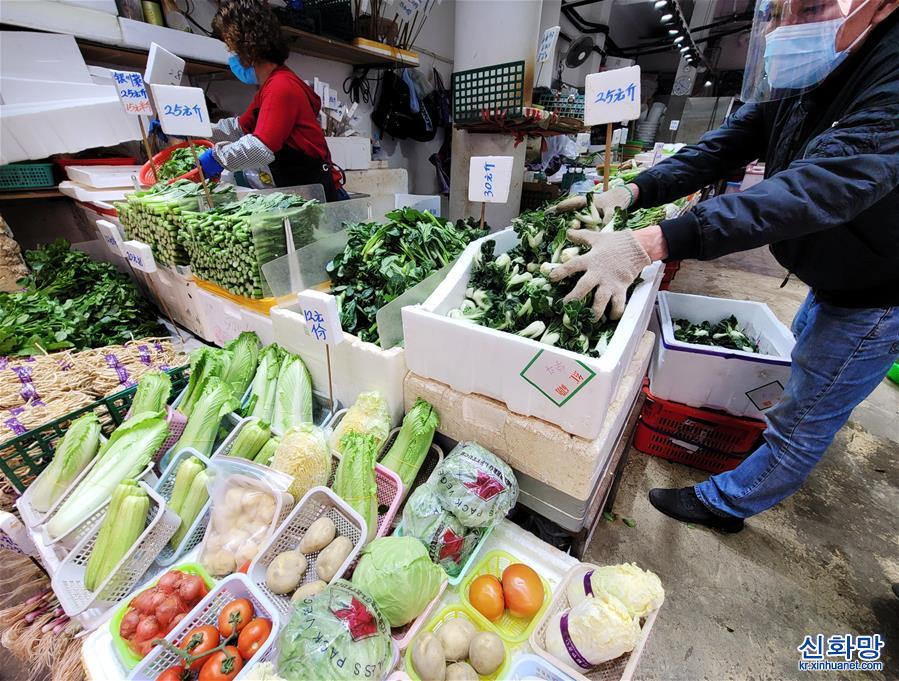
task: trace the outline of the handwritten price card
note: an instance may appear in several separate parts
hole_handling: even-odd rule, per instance
[[[484,156],[482,157],[471,157],[470,162],[468,197],[469,201],[475,202],[506,203],[509,194],[513,164],[513,156]]]
[[[153,111],[142,76],[137,72],[110,70],[113,78],[118,96],[125,112],[131,115],[152,115]]]
[[[99,219],[96,223],[98,229],[104,241],[113,253],[119,255],[123,255],[123,241],[116,225],[106,220]]]
[[[582,362],[570,359],[555,353],[540,350],[520,373],[521,377],[548,399],[559,407],[563,406],[571,399],[588,383],[596,376],[595,372]]]
[[[344,340],[335,297],[325,293],[311,289],[308,289],[298,294],[297,299],[305,320],[307,333],[315,340],[331,345],[336,345]]]
[[[205,97],[202,88],[151,84],[152,93],[156,104],[161,126],[167,135],[184,136],[211,137],[212,130],[205,102]]]
[[[148,273],[155,272],[157,268],[151,247],[147,244],[136,240],[122,242],[122,253],[132,268]]]
[[[640,66],[631,66],[587,75],[585,85],[585,111],[584,122],[586,126],[590,126],[636,119],[640,117]]]

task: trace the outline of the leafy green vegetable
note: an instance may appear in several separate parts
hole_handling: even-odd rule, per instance
[[[146,492],[138,486],[137,481],[128,479],[119,483],[113,491],[108,509],[85,567],[84,586],[88,591],[95,591],[112,572],[115,567],[136,542],[145,529],[147,516],[149,509],[149,498]]]
[[[284,433],[292,427],[304,423],[311,423],[313,416],[313,402],[311,377],[305,365],[299,357],[290,353],[285,353],[281,365],[276,386],[272,424],[277,432]]]
[[[34,355],[64,349],[82,349],[122,343],[133,338],[160,335],[165,331],[156,321],[157,315],[152,305],[141,297],[128,277],[120,273],[111,264],[94,262],[83,252],[70,250],[68,242],[60,240],[25,253],[25,259],[32,273],[20,280],[23,290],[12,293],[0,293],[0,355]]]
[[[434,434],[439,424],[439,416],[433,406],[422,398],[418,398],[413,406],[405,416],[399,433],[381,463],[394,472],[402,479],[405,492],[410,490],[430,449]]]
[[[95,413],[88,412],[72,422],[57,446],[52,460],[45,470],[38,476],[29,489],[30,502],[35,511],[42,512],[48,511],[65,490],[93,459],[99,450],[100,422]]]
[[[485,235],[474,219],[459,220],[455,224],[413,208],[403,208],[387,213],[388,223],[362,223],[349,225],[347,246],[327,266],[333,293],[337,298],[343,330],[375,344],[379,342],[376,319],[378,310],[456,258],[469,242]]]
[[[185,394],[177,408],[184,416],[190,417],[196,403],[208,379],[213,376],[220,378],[226,373],[225,361],[228,357],[222,350],[204,346],[192,352],[190,360],[190,374]]]
[[[259,354],[259,338],[255,332],[242,332],[237,338],[226,344],[224,350],[230,354],[230,362],[228,368],[223,377],[224,381],[229,384],[233,393],[238,400],[242,399],[245,392],[252,380],[256,370]]]
[[[177,453],[188,447],[192,447],[202,454],[210,456],[222,418],[230,412],[237,408],[238,404],[229,386],[216,376],[209,376],[201,387],[199,395],[181,437],[172,449],[172,453]]]
[[[255,416],[264,421],[271,423],[274,413],[274,409],[279,373],[284,352],[277,344],[271,344],[263,348],[252,384],[249,400],[244,411],[246,416]]]
[[[371,596],[392,627],[401,627],[418,617],[436,596],[445,577],[442,570],[432,562],[425,547],[415,538],[390,536],[376,539],[366,546],[352,577],[352,583]]]
[[[389,409],[386,401],[382,395],[376,391],[359,393],[354,404],[353,404],[334,429],[331,438],[331,447],[339,453],[342,452],[343,435],[352,432],[372,436],[378,449],[383,445],[389,435],[391,423]]]
[[[197,166],[194,160],[194,152],[198,156],[206,151],[207,147],[199,144],[192,144],[192,145],[181,147],[173,150],[169,157],[163,163],[158,166],[158,173],[157,182],[161,182],[177,178],[195,169]],[[194,150],[192,153],[191,146]]]
[[[349,432],[340,440],[342,455],[335,476],[332,489],[363,517],[367,525],[369,539],[376,535],[378,520],[377,487],[374,467],[378,449],[378,443],[374,436],[361,434],[356,432]]]
[[[721,347],[752,353],[760,353],[758,343],[750,338],[739,327],[739,323],[735,316],[731,316],[714,324],[708,321],[704,321],[698,324],[694,324],[685,319],[679,319],[673,320],[673,329],[676,340],[688,343]]]
[[[165,410],[171,391],[171,378],[166,372],[154,371],[145,374],[140,378],[130,410],[131,415],[143,412],[156,412]]]
[[[235,457],[253,460],[260,450],[271,437],[270,425],[261,421],[250,421],[243,425],[235,438],[228,455]]]
[[[332,466],[332,456],[322,429],[309,423],[304,423],[289,429],[280,440],[268,465],[293,477],[293,480],[288,490],[295,500],[301,499],[312,487],[327,484]]]

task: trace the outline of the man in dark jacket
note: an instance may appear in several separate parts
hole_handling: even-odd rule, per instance
[[[899,11],[899,0],[758,0],[742,93],[745,103],[723,126],[637,177],[633,184],[598,195],[594,203],[606,214],[618,207],[656,206],[696,191],[759,157],[766,161],[766,179],[748,190],[707,200],[688,214],[636,232],[572,233],[572,238],[591,244],[591,250],[555,270],[553,280],[584,272],[574,292],[581,295],[594,289],[595,310],[612,303],[610,315],[620,315],[626,288],[651,260],[696,258],[704,260],[765,245],[788,271],[811,288],[792,325],[796,338],[790,378],[780,402],[766,413],[765,443],[736,468],[687,489],[652,489],[649,500],[657,509],[673,518],[731,532],[740,531],[745,518],[764,511],[798,490],[857,405],[875,389],[899,354]]]

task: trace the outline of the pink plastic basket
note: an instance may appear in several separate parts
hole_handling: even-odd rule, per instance
[[[378,529],[375,537],[381,537],[387,535],[392,528],[394,519],[403,500],[403,484],[399,476],[389,469],[377,463],[375,467],[376,476],[378,503]]]
[[[392,636],[397,647],[400,651],[404,651],[421,628],[428,620],[439,602],[448,584],[446,580],[444,580],[436,596],[428,605],[422,613],[414,620],[403,627],[392,628]]]

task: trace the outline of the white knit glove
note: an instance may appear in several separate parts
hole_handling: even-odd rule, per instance
[[[596,319],[600,319],[611,300],[609,318],[615,320],[621,317],[625,307],[627,290],[651,261],[650,257],[634,237],[631,230],[604,233],[591,230],[581,229],[566,232],[572,242],[590,247],[589,252],[576,256],[552,270],[550,277],[551,281],[558,282],[578,272],[583,273],[573,290],[565,297],[565,301],[580,300],[594,290],[593,310]]]
[[[593,204],[597,209],[604,224],[608,224],[614,217],[615,210],[619,208],[628,208],[633,202],[635,197],[633,191],[624,186],[615,186],[605,192],[593,194]],[[554,206],[549,207],[545,212],[551,214],[560,214],[583,209],[586,205],[586,195],[577,195],[566,198]]]

